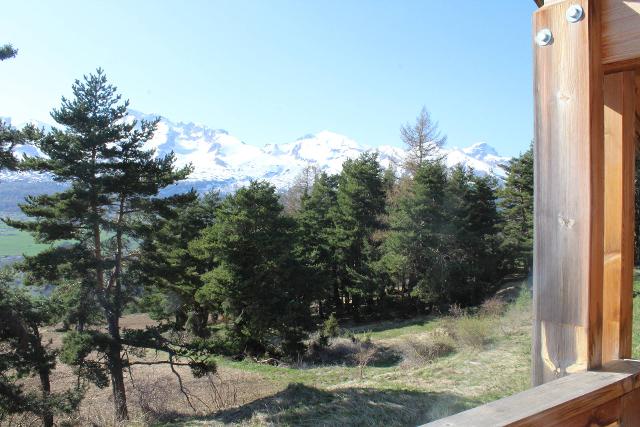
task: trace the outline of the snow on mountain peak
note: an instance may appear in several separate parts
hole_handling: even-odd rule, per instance
[[[368,147],[340,134],[326,130],[304,136],[290,143],[269,144],[262,147],[246,144],[225,130],[211,128],[201,124],[180,122],[173,122],[164,117],[130,110],[126,120],[154,120],[161,117],[155,134],[145,148],[155,150],[159,156],[174,151],[178,167],[191,163],[195,169],[188,179],[192,182],[201,182],[200,188],[216,187],[223,191],[230,191],[247,184],[251,179],[267,179],[279,188],[287,188],[304,167],[313,165],[329,173],[339,173],[344,161],[366,152],[374,151],[378,153],[381,166],[386,167],[392,165],[398,169],[402,164],[406,154],[403,149],[391,146]],[[507,161],[507,157],[500,157],[489,144],[481,142],[466,148],[441,149],[448,165],[465,164],[481,174],[492,174],[503,177],[504,172],[499,166]],[[12,173],[4,172],[0,180],[22,179],[17,175],[11,176]],[[38,155],[34,147],[22,146],[20,151]]]
[[[499,156],[495,149],[485,142],[479,142],[461,150],[466,154],[478,158],[483,158],[487,156]]]

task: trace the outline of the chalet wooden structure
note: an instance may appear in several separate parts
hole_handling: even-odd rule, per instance
[[[640,361],[631,360],[634,215],[634,178],[636,142],[640,129],[640,0],[535,0],[539,7],[533,16],[535,119],[535,191],[534,316],[532,356],[532,389],[430,424],[436,426],[640,426]]]

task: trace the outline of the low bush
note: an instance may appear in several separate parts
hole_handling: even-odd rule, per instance
[[[447,356],[455,351],[455,344],[452,338],[443,330],[437,330],[425,336],[421,337],[414,337],[403,340],[401,347],[405,364],[414,365],[423,365],[441,357]]]
[[[478,316],[467,315],[454,319],[449,334],[454,340],[457,345],[463,347],[469,347],[477,349],[482,349],[488,342],[490,338],[492,322],[490,318]]]
[[[359,366],[383,362],[393,357],[386,348],[381,347],[372,342],[370,338],[366,338],[361,340],[354,336],[350,338],[338,337],[328,339],[327,345],[320,345],[314,340],[309,346],[305,359],[311,363],[330,364],[340,364],[350,366]]]
[[[142,412],[145,419],[149,422],[156,422],[169,419],[171,415],[170,407],[171,399],[173,398],[174,384],[166,377],[158,378],[146,378],[137,380],[132,390],[131,396]]]
[[[482,304],[479,310],[479,314],[483,316],[494,317],[498,317],[504,314],[507,307],[507,305],[505,301],[499,297],[494,296],[485,300]]]
[[[324,336],[333,338],[340,335],[340,329],[338,321],[335,315],[333,313],[323,322],[322,332]]]

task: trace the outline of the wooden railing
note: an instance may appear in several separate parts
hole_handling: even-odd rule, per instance
[[[546,427],[611,426],[633,427],[640,426],[640,361],[630,360],[618,360],[605,365],[602,369],[570,375],[500,400],[427,424],[431,427],[451,427],[542,426]]]

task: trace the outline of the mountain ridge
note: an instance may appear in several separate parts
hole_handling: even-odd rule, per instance
[[[392,166],[401,171],[406,153],[403,149],[389,145],[373,147],[362,144],[346,136],[328,130],[307,134],[289,143],[266,144],[262,147],[247,144],[223,129],[191,122],[174,122],[165,117],[130,110],[126,120],[152,120],[160,118],[154,137],[146,143],[146,148],[156,150],[157,155],[163,155],[173,151],[176,157],[176,165],[181,166],[191,163],[195,169],[186,181],[201,189],[217,188],[223,192],[232,191],[247,184],[252,179],[266,179],[280,189],[286,189],[306,166],[312,165],[328,173],[339,173],[345,160],[355,158],[365,152],[377,152],[382,167]],[[494,148],[485,142],[480,142],[465,148],[441,148],[438,154],[444,157],[448,166],[463,164],[474,169],[477,174],[491,174],[499,178],[505,177],[502,167],[510,158],[499,155]],[[50,181],[49,177],[33,173],[0,171],[0,181]],[[33,145],[22,145],[15,150],[17,154],[42,155]],[[48,123],[36,122],[39,127],[51,128]]]

